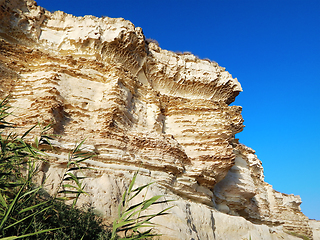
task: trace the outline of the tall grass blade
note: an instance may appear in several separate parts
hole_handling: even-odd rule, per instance
[[[13,240],[18,239],[25,238],[36,235],[52,231],[55,231],[60,229],[62,228],[55,228],[51,229],[48,229],[39,231],[32,233],[27,234],[19,236],[13,236],[2,238],[0,238],[0,240]]]
[[[38,124],[37,124],[33,126],[24,133],[21,138],[22,139],[28,135]]]
[[[118,207],[118,217],[113,223],[112,233],[111,240],[115,240],[117,237],[116,232],[124,232],[126,237],[120,239],[126,240],[130,239],[134,240],[139,239],[148,239],[155,236],[161,236],[156,234],[152,234],[151,232],[155,224],[151,223],[150,220],[158,216],[169,214],[166,212],[174,206],[165,209],[157,213],[153,214],[145,215],[141,216],[141,212],[145,211],[151,206],[157,204],[170,202],[166,200],[159,202],[157,201],[163,196],[159,195],[155,196],[131,206],[129,206],[129,202],[135,197],[139,194],[145,189],[153,183],[146,184],[142,186],[138,187],[133,190],[134,185],[137,177],[138,172],[136,172],[133,177],[130,183],[128,189],[124,193]],[[141,233],[139,230],[141,228],[151,228]],[[130,231],[130,237],[126,234]]]
[[[5,214],[0,224],[0,233],[4,227],[4,225],[11,213],[17,203],[19,197],[27,183],[25,183],[19,190],[19,191],[16,195],[12,202],[7,209],[6,208]]]

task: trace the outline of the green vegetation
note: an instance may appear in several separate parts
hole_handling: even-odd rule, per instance
[[[286,233],[293,236],[300,238],[304,240],[310,240],[310,238],[305,235],[296,233],[295,232],[285,231],[285,233]]]
[[[173,207],[169,207],[159,212],[154,214],[142,215],[143,211],[150,207],[152,205],[164,203],[168,203],[170,200],[158,201],[162,196],[160,195],[155,196],[149,199],[145,199],[141,202],[137,204],[130,206],[129,202],[137,196],[143,190],[153,183],[151,183],[144,185],[133,190],[133,188],[138,172],[136,172],[133,177],[128,189],[124,193],[121,201],[118,207],[118,218],[114,221],[113,226],[111,240],[116,239],[116,232],[124,232],[125,236],[126,237],[121,239],[145,239],[160,235],[155,234],[151,233],[152,228],[155,225],[149,221],[158,216],[168,214],[168,210]],[[141,228],[150,228],[144,231],[140,231]]]
[[[68,163],[55,195],[47,198],[42,186],[37,186],[32,181],[38,173],[38,165],[47,158],[45,153],[38,146],[50,145],[51,136],[47,134],[51,126],[42,127],[40,136],[31,144],[24,140],[36,126],[30,129],[20,137],[16,134],[8,131],[14,129],[14,124],[7,122],[6,117],[10,115],[9,110],[8,97],[0,103],[0,177],[0,240],[23,239],[55,239],[59,240],[76,239],[100,239],[119,239],[118,233],[123,232],[126,237],[121,239],[149,239],[155,235],[150,232],[154,226],[150,221],[154,217],[166,214],[168,208],[158,213],[150,215],[142,215],[142,212],[154,204],[166,203],[169,201],[158,201],[161,196],[156,196],[141,202],[133,206],[128,205],[130,201],[150,185],[145,185],[132,190],[137,174],[133,178],[128,189],[123,195],[122,200],[119,205],[118,218],[114,222],[112,231],[106,228],[101,219],[93,213],[93,209],[89,205],[84,212],[75,207],[80,194],[86,194],[82,181],[84,177],[80,177],[76,172],[87,168],[80,165],[84,161],[94,156],[82,150],[83,141],[72,150],[68,157]],[[64,200],[73,200],[72,205],[65,205]],[[151,227],[145,231],[138,231],[142,227]]]
[[[6,130],[14,128],[13,124],[9,123],[5,120],[9,113],[8,99],[4,99],[0,104],[0,129],[2,130],[0,138],[1,149],[0,150],[0,214],[1,218],[0,229],[0,235],[1,239],[18,239],[20,238],[31,239],[106,239],[110,235],[103,225],[101,219],[94,215],[90,208],[86,211],[81,211],[75,208],[76,202],[80,195],[84,193],[81,178],[76,176],[75,171],[81,171],[83,168],[79,164],[92,156],[92,154],[81,151],[82,142],[74,148],[74,149],[69,155],[67,167],[55,196],[48,199],[44,198],[43,190],[42,186],[35,186],[32,180],[38,173],[38,167],[40,162],[45,160],[45,153],[39,150],[39,145],[49,144],[51,136],[46,134],[51,126],[44,127],[41,131],[40,137],[35,139],[35,144],[28,144],[24,139],[36,126],[30,129],[20,137],[13,133]],[[60,200],[74,199],[72,206],[67,206]],[[64,196],[58,198],[58,194]]]

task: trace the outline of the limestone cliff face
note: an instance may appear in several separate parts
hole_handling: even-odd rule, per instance
[[[140,169],[139,183],[157,181],[148,194],[162,194],[177,200],[171,214],[158,219],[159,229],[164,235],[162,239],[242,239],[251,235],[252,239],[296,239],[281,230],[300,233],[312,237],[312,231],[307,217],[302,214],[299,206],[301,202],[299,197],[276,192],[270,185],[264,182],[263,169],[253,150],[239,143],[234,136],[243,129],[241,107],[229,105],[242,90],[239,82],[216,63],[199,59],[190,54],[178,54],[161,49],[157,44],[145,41],[142,29],[123,19],[97,18],[92,16],[76,17],[59,11],[52,13],[38,6],[31,0],[0,0],[0,97],[12,94],[15,120],[22,132],[39,121],[46,123],[54,122],[53,133],[61,135],[55,143],[57,151],[50,153],[50,164],[42,169],[50,184],[47,188],[49,192],[55,188],[55,177],[59,176],[66,155],[76,142],[86,138],[86,147],[97,153],[97,157],[87,162],[97,170],[88,172],[87,187],[90,197],[83,197],[82,202],[90,202],[105,216],[112,219],[122,191],[126,186],[133,171]]]

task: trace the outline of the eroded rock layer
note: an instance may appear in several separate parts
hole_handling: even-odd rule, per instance
[[[227,222],[236,232],[237,226],[251,232],[253,239],[295,239],[281,231],[285,230],[313,237],[307,218],[300,211],[300,197],[276,192],[264,180],[262,165],[252,150],[238,143],[234,136],[243,130],[241,107],[229,105],[242,90],[239,82],[215,62],[201,60],[190,54],[178,54],[161,49],[157,44],[145,41],[142,29],[123,19],[97,18],[92,16],[76,17],[59,11],[52,13],[38,6],[31,0],[0,0],[0,97],[11,95],[14,108],[14,121],[21,127],[18,131],[22,132],[39,122],[46,124],[54,123],[52,133],[60,135],[54,145],[60,150],[50,153],[50,164],[42,168],[44,176],[48,176],[48,192],[53,191],[61,166],[65,161],[68,150],[72,149],[75,142],[86,139],[86,147],[98,155],[86,163],[95,167],[96,171],[88,172],[87,187],[90,197],[84,197],[83,202],[90,202],[105,216],[112,219],[119,199],[132,171],[140,169],[140,182],[155,180],[157,183],[149,193],[160,193],[177,200],[173,213],[159,220],[159,230],[166,234],[162,239],[224,239],[224,231],[233,239],[241,239],[247,235],[245,231],[237,236],[217,221]],[[233,219],[241,224],[232,223]],[[107,197],[110,192],[113,198]]]

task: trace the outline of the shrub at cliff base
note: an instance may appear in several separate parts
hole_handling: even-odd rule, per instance
[[[32,178],[37,174],[38,170],[36,166],[38,161],[45,161],[44,157],[45,155],[39,148],[39,144],[49,144],[50,136],[45,133],[50,129],[49,126],[43,128],[40,138],[36,138],[35,143],[30,144],[23,140],[31,132],[32,128],[20,137],[9,131],[15,126],[5,120],[9,113],[8,99],[4,99],[0,104],[0,127],[1,131],[0,140],[0,213],[1,220],[0,225],[0,239],[67,239],[109,239],[109,233],[104,227],[101,220],[92,212],[90,208],[85,212],[73,207],[80,194],[84,193],[80,179],[75,176],[70,169],[74,169],[78,166],[80,162],[85,160],[91,156],[90,154],[81,152],[80,149],[82,143],[75,147],[74,151],[69,155],[68,164],[63,178],[60,185],[64,189],[56,193],[69,194],[73,194],[67,198],[74,198],[74,203],[72,206],[68,206],[56,196],[48,200],[44,198],[42,186],[35,186],[32,182]],[[67,187],[72,190],[64,190]],[[82,170],[80,166],[78,170]]]

